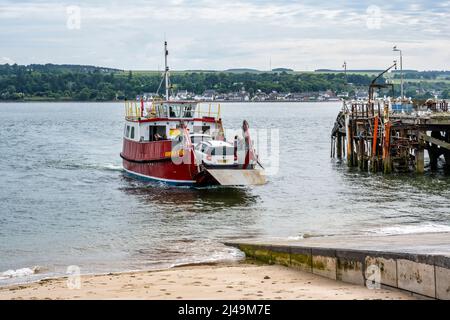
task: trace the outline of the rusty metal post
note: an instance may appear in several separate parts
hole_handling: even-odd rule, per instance
[[[391,173],[392,171],[392,163],[390,153],[390,148],[391,132],[390,127],[391,129],[391,124],[389,121],[385,123],[384,131],[383,150],[383,163],[384,173]]]
[[[372,138],[371,157],[370,155],[371,163],[371,171],[373,172],[377,172],[378,160],[377,148],[378,144],[378,123],[379,125],[378,115],[377,115],[375,116],[374,117],[374,124],[373,129]]]
[[[347,130],[348,132],[346,136],[347,140],[347,164],[349,167],[353,166],[353,137],[352,124],[352,120],[349,120],[348,127],[347,125]]]

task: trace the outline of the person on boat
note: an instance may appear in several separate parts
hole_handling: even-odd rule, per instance
[[[169,106],[169,113],[171,118],[177,117],[176,116],[172,106]]]
[[[234,158],[236,161],[237,157],[238,141],[238,136],[236,135],[235,134],[234,141]]]
[[[154,140],[157,141],[162,140],[162,136],[157,133],[155,133],[154,136]]]

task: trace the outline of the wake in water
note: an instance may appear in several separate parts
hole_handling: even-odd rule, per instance
[[[57,169],[77,170],[90,169],[98,170],[113,171],[122,171],[123,169],[122,165],[121,165],[109,163],[102,164],[104,163],[97,164],[99,163],[90,163],[92,164],[86,163],[78,163],[62,161],[47,161],[46,164],[49,167]]]

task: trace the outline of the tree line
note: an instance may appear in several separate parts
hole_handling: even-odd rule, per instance
[[[156,92],[161,82],[161,74],[154,72],[126,72],[121,70],[88,66],[66,65],[0,65],[0,100],[8,101],[15,100],[97,101],[106,101],[132,99],[143,93],[152,93]],[[269,93],[273,91],[291,93],[314,92],[330,90],[336,93],[355,90],[359,88],[367,88],[373,77],[361,74],[325,73],[264,72],[245,72],[241,73],[225,72],[193,72],[173,72],[171,76],[172,87],[173,91],[184,90],[197,94],[201,94],[206,90],[214,90],[219,93],[226,93],[244,90],[252,95],[259,91]],[[424,86],[433,86],[430,82]],[[415,92],[412,86],[411,93]]]

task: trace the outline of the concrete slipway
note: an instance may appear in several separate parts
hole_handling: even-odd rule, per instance
[[[382,287],[393,288],[408,292],[420,297],[450,300],[450,232],[401,235],[377,236],[342,236],[316,237],[292,241],[245,240],[229,242],[224,244],[238,248],[251,258],[270,264],[279,264],[305,271],[336,280],[361,285],[373,286],[380,282]]]

